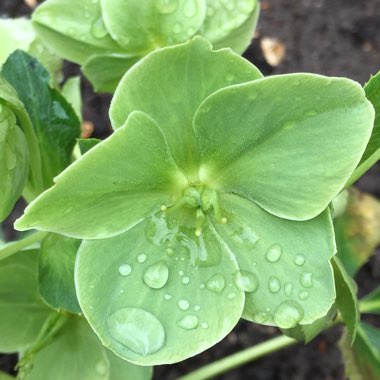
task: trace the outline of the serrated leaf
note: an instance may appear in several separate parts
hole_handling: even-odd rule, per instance
[[[339,346],[342,352],[345,365],[345,372],[347,377],[351,380],[378,380],[380,376],[380,330],[363,322],[359,326],[357,336],[352,346],[351,339],[345,331],[339,343]]]
[[[380,287],[378,287],[361,299],[359,304],[360,308],[360,312],[363,313],[375,314],[380,315]]]
[[[357,332],[358,326],[360,319],[360,314],[358,306],[357,293],[357,286],[353,279],[349,276],[339,258],[335,256],[332,260],[336,290],[336,304],[342,316],[343,320],[352,339],[354,342]]]
[[[80,240],[72,239],[61,235],[53,234],[48,234],[41,243],[41,250],[38,262],[39,284],[40,293],[44,300],[53,308],[57,310],[63,309],[73,313],[81,314],[81,310],[77,300],[74,281],[74,269],[76,254],[81,242]]]
[[[101,140],[94,138],[89,138],[85,139],[77,139],[80,151],[83,156],[86,153],[101,142],[103,140]]]
[[[76,269],[76,284],[81,307],[86,317],[104,344],[120,356],[132,362],[144,365],[170,363],[176,362],[199,353],[219,341],[230,331],[240,318],[244,304],[244,292],[234,283],[234,275],[239,269],[232,253],[215,233],[211,226],[205,225],[201,236],[197,238],[192,228],[182,228],[178,231],[175,218],[184,218],[186,214],[176,214],[172,215],[158,214],[146,220],[127,232],[110,239],[83,242],[78,254]]]
[[[40,298],[38,291],[38,284],[37,265],[38,251],[26,251],[21,252],[16,255],[0,261],[0,352],[14,352],[24,349],[35,341],[44,323],[52,311],[44,304]]]
[[[80,133],[80,123],[72,108],[59,92],[49,87],[49,83],[50,75],[40,63],[26,53],[18,50],[11,55],[3,66],[2,74],[17,91],[19,97],[25,105],[31,119],[40,148],[42,167],[43,183],[45,188],[51,187],[53,178],[71,163],[71,156],[76,139]]]
[[[350,189],[347,207],[345,212],[334,220],[334,225],[336,237],[338,256],[344,265],[349,275],[353,276],[374,253],[376,248],[380,243],[380,205],[379,201],[370,195],[354,189]]]

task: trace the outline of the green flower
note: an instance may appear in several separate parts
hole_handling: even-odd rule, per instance
[[[37,8],[33,16],[34,24],[41,38],[60,56],[81,65],[84,72],[98,91],[113,91],[124,74],[131,66],[147,54],[155,49],[184,42],[195,35],[201,35],[210,40],[217,48],[230,47],[240,54],[244,51],[252,39],[259,12],[258,0],[240,0],[235,3],[229,0],[81,0],[49,0]]]
[[[287,75],[264,78],[255,67],[228,49],[213,51],[204,39],[197,37],[187,43],[153,52],[127,73],[118,87],[111,105],[110,115],[115,134],[91,150],[58,177],[55,185],[30,204],[24,216],[15,225],[21,230],[33,228],[55,232],[84,240],[79,250],[76,263],[76,287],[81,308],[90,324],[107,347],[128,360],[145,365],[177,362],[204,350],[223,338],[235,325],[241,316],[254,322],[286,328],[310,324],[327,314],[335,299],[334,282],[330,260],[336,251],[329,203],[342,189],[361,158],[371,134],[375,114],[361,87],[351,80],[308,74]]]

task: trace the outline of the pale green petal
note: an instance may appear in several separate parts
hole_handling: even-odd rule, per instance
[[[234,256],[217,235],[211,226],[204,226],[202,235],[197,239],[193,229],[179,228],[174,214],[174,223],[170,224],[162,214],[158,214],[136,226],[127,232],[109,239],[83,242],[79,251],[76,266],[76,284],[80,305],[86,317],[104,344],[118,355],[137,364],[150,365],[178,362],[205,350],[221,340],[234,326],[240,318],[244,304],[244,292],[234,283],[233,279],[238,267]]]
[[[356,83],[347,79],[329,78],[311,74],[293,74],[272,77],[224,89],[209,97],[200,107],[195,118],[195,128],[202,154],[201,181],[213,188],[239,194],[256,202],[272,214],[289,219],[303,220],[312,218],[322,212],[343,187],[360,160],[371,133],[374,117],[373,107],[365,97],[363,89]]]
[[[175,165],[168,151],[167,145],[156,123],[142,112],[136,112],[130,115],[126,124],[105,141],[94,147],[55,179],[56,184],[29,205],[24,214],[15,224],[16,228],[23,230],[34,228],[39,230],[50,231],[77,238],[104,238],[116,235],[127,230],[151,213],[160,208],[176,190],[182,189],[186,184],[184,177]]]
[[[117,89],[111,105],[110,114],[112,124],[115,129],[123,125],[129,114],[135,110],[143,111],[155,119],[162,129],[174,158],[178,165],[192,175],[197,169],[198,155],[195,150],[194,137],[192,122],[195,112],[203,100],[214,92],[229,85],[255,80],[261,77],[260,72],[247,61],[228,50],[212,51],[209,43],[199,36],[186,43],[178,46],[166,48],[150,54],[136,65],[125,75]]]
[[[328,210],[310,221],[290,221],[278,218],[266,212],[254,203],[236,195],[222,194],[220,198],[220,203],[227,220],[226,224],[215,223],[215,228],[237,258],[242,275],[242,284],[246,286],[246,302],[243,316],[255,322],[270,325],[276,325],[282,328],[292,328],[298,324],[307,325],[326,315],[335,300],[334,278],[330,260],[335,251],[334,235],[331,218]]]

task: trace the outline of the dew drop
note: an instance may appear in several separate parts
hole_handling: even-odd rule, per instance
[[[108,317],[107,324],[109,333],[113,339],[133,352],[142,356],[146,356],[154,353],[160,350],[163,346],[165,342],[165,331],[161,322],[152,314],[142,309],[129,307],[118,310]]]
[[[271,293],[275,293],[274,294],[279,292],[281,288],[281,284],[278,278],[274,276],[271,276],[269,280],[268,286]]]
[[[74,207],[70,206],[68,207],[64,210],[63,215],[65,215],[69,213],[74,209],[72,208]]]
[[[265,312],[261,312],[263,311],[254,313],[253,317],[254,321],[261,324],[266,322],[268,319],[268,314]]]
[[[289,282],[284,285],[284,291],[285,295],[289,297],[290,296],[291,296],[293,291],[293,287],[292,283],[289,283]]]
[[[236,77],[232,74],[227,74],[226,79],[227,82],[232,82],[235,78]]]
[[[268,261],[272,263],[278,262],[280,260],[282,253],[282,247],[278,244],[274,244],[268,249],[265,256],[267,260]]]
[[[92,35],[97,39],[101,39],[105,37],[108,33],[108,32],[104,24],[102,17],[100,17],[92,23],[91,30]]]
[[[194,311],[200,311],[200,309],[201,309],[199,305],[195,305],[194,307]]]
[[[177,273],[179,273],[179,276],[183,276],[184,274],[185,273],[181,270]]]
[[[214,275],[206,282],[206,288],[211,291],[219,294],[222,292],[225,287],[225,280],[223,275],[219,273]]]
[[[228,294],[227,297],[227,298],[231,300],[235,298],[236,298],[236,293],[232,292]]]
[[[300,281],[302,286],[306,288],[311,288],[313,286],[312,273],[308,272],[309,273],[302,273]]]
[[[187,0],[184,7],[184,15],[189,18],[191,18],[195,16],[197,12],[197,5],[196,1],[192,0]]]
[[[293,301],[285,301],[279,305],[274,314],[274,320],[278,327],[283,328],[291,328],[297,325],[301,320],[303,318],[304,312],[301,306],[297,302]]]
[[[173,296],[169,294],[165,294],[164,297],[165,300],[170,300],[172,297]]]
[[[194,315],[188,315],[184,317],[177,323],[179,327],[180,327],[186,330],[191,330],[197,328],[199,321],[198,317]]]
[[[305,255],[301,254],[297,254],[295,257],[294,262],[297,266],[303,266],[306,260]]]
[[[177,10],[178,4],[178,0],[157,0],[156,2],[156,6],[158,11],[163,14],[168,14],[172,13]]]
[[[209,327],[207,323],[206,322],[202,322],[201,325],[201,326],[203,329],[207,329]]]
[[[189,309],[190,305],[188,301],[183,299],[182,299],[178,301],[178,306],[181,310],[185,311]]]
[[[190,278],[186,276],[184,277],[183,277],[181,281],[182,283],[182,284],[186,285],[189,284],[190,280]]]
[[[138,263],[142,264],[147,260],[147,256],[144,254],[139,254],[137,257],[137,259]]]
[[[242,271],[235,272],[234,281],[236,285],[237,286],[244,291],[249,292],[256,292],[259,286],[259,281],[257,275],[248,271]]]
[[[173,32],[176,34],[180,33],[182,29],[181,25],[178,23],[176,23],[173,28]]]
[[[302,300],[306,300],[309,296],[309,292],[307,291],[300,291],[298,295],[299,299]]]
[[[196,30],[194,28],[190,27],[189,27],[186,32],[189,37],[193,36],[196,32]]]
[[[146,269],[143,275],[143,280],[145,284],[154,289],[159,289],[165,286],[168,280],[169,270],[167,264],[163,261],[159,261]]]
[[[129,276],[131,274],[132,270],[131,266],[127,264],[124,264],[120,266],[118,270],[119,270],[120,275],[121,275],[125,277]]]
[[[102,376],[106,375],[107,374],[109,369],[106,362],[103,360],[99,360],[96,364],[95,368],[97,373]]]

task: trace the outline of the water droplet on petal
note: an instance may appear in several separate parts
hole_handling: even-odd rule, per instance
[[[139,254],[137,257],[137,259],[138,263],[142,264],[146,261],[147,257],[145,254]]]
[[[165,331],[161,322],[152,314],[142,309],[136,308],[131,308],[127,307],[117,311],[108,317],[107,324],[110,335],[116,341],[135,353],[144,356],[155,353],[161,349],[165,342]]]
[[[190,280],[190,278],[186,276],[182,278],[181,282],[185,285],[189,284]]]
[[[125,276],[125,277],[130,275],[132,271],[132,270],[131,266],[127,264],[124,264],[119,267],[119,271],[120,275]]]
[[[268,286],[271,293],[277,293],[279,292],[281,288],[281,284],[278,278],[274,276],[271,276],[269,280],[269,282]]]
[[[196,30],[194,28],[190,27],[189,27],[186,32],[189,37],[193,36],[196,32]]]
[[[302,300],[306,300],[309,296],[309,292],[307,291],[300,291],[298,295],[299,299]]]
[[[184,317],[177,323],[179,327],[180,327],[186,330],[191,330],[197,328],[199,321],[198,317],[194,315],[188,315]]]
[[[201,325],[201,326],[203,329],[207,329],[209,327],[207,323],[206,322],[202,322]]]
[[[190,305],[188,301],[183,299],[182,299],[178,301],[178,305],[181,310],[185,311],[189,309]]]
[[[104,24],[102,17],[101,17],[96,20],[93,23],[91,27],[91,32],[93,36],[97,39],[101,39],[107,36],[108,32]]]
[[[301,306],[297,302],[293,301],[285,301],[279,305],[274,314],[274,320],[277,325],[281,328],[291,328],[296,326],[301,320],[303,318],[304,312]]]
[[[183,276],[184,274],[185,273],[181,270],[177,273],[179,273],[179,276]]]
[[[276,244],[274,244],[267,250],[266,254],[266,258],[269,262],[274,263],[280,260],[282,253],[282,248],[280,245]]]
[[[254,292],[258,289],[259,285],[259,281],[257,275],[251,272],[242,270],[243,271],[237,272],[235,274],[234,279],[236,286],[237,286],[244,291],[249,292]]]
[[[219,273],[214,275],[207,281],[206,286],[207,289],[216,293],[221,293],[225,287],[225,280],[223,275]]]
[[[169,294],[165,294],[164,297],[165,300],[169,300],[173,297]]]
[[[302,273],[300,281],[302,286],[306,288],[311,288],[313,286],[312,273],[308,272],[310,273]]]
[[[306,260],[305,255],[301,254],[297,254],[295,257],[294,262],[297,266],[303,266]]]
[[[159,289],[165,286],[168,280],[169,270],[167,264],[163,261],[159,261],[146,269],[143,275],[143,280],[145,284],[154,289]]]
[[[199,305],[195,305],[194,307],[194,311],[200,311],[200,306]]]

